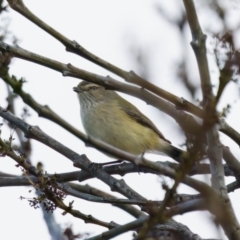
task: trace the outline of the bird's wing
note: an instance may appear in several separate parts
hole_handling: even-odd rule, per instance
[[[131,108],[129,107],[128,106],[129,102],[127,105],[123,104],[122,110],[129,115],[132,119],[146,127],[150,128],[151,129],[158,134],[160,138],[171,144],[171,142],[164,137],[164,136],[158,129],[150,119],[149,119],[140,112],[135,106],[131,104]],[[123,100],[127,101],[124,99],[123,99]]]

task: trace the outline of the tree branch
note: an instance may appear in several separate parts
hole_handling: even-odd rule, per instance
[[[66,157],[74,163],[74,165],[80,167],[80,168],[90,172],[91,174],[100,179],[105,183],[110,186],[112,190],[117,191],[121,193],[131,199],[140,199],[145,200],[145,199],[129,187],[126,184],[123,180],[118,180],[107,174],[106,172],[99,168],[97,169],[93,168],[91,162],[85,155],[81,155],[81,156],[49,136],[42,131],[41,131],[39,127],[34,127],[30,125],[23,121],[4,109],[0,107],[0,116],[4,118],[22,130],[27,138],[31,138],[43,143]],[[101,142],[95,140],[93,141],[99,142],[101,146],[108,145]]]
[[[202,32],[198,19],[194,5],[193,0],[183,0],[186,11],[187,18],[189,23],[192,35],[192,45],[197,61],[200,75],[203,98],[203,104],[205,112],[204,122],[204,126],[207,130],[208,147],[208,154],[210,161],[212,176],[212,183],[213,187],[217,189],[220,193],[221,199],[227,204],[224,204],[226,209],[225,212],[228,215],[224,215],[218,214],[215,210],[215,213],[227,236],[231,239],[240,239],[240,227],[233,210],[227,193],[227,189],[225,185],[224,176],[224,171],[222,163],[222,149],[218,134],[218,126],[216,122],[217,116],[216,109],[215,111],[216,102],[212,92],[212,88],[209,71],[206,48],[205,44],[206,36]],[[230,220],[231,224],[225,220],[226,218]]]

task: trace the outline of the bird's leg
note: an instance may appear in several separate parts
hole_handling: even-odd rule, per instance
[[[115,164],[124,162],[124,160],[120,159],[118,160],[112,161],[104,163],[97,163],[102,166],[103,166]]]
[[[140,174],[139,165],[136,165],[139,176]],[[144,156],[145,152],[146,151],[142,152],[141,157],[142,159]]]
[[[104,166],[111,165],[124,162],[125,161],[120,159],[118,160],[113,161],[102,163],[91,163],[91,167],[101,167],[102,168]]]

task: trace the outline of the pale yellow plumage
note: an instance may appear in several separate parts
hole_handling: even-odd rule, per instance
[[[178,161],[180,161],[187,153],[171,145],[170,143],[150,120],[144,115],[132,104],[117,94],[115,91],[107,90],[103,87],[83,80],[74,90],[78,93],[81,109],[81,117],[84,128],[87,134],[93,137],[97,138],[118,148],[131,153],[139,155],[145,152],[161,152],[166,154]]]

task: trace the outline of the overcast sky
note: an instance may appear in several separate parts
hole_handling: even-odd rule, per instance
[[[166,90],[185,98],[191,100],[190,96],[176,76],[176,66],[184,56],[191,60],[188,67],[193,81],[196,86],[200,84],[195,60],[189,43],[191,39],[188,28],[186,31],[186,43],[182,43],[178,29],[165,20],[156,10],[156,5],[163,1],[151,0],[114,0],[96,0],[80,1],[76,0],[60,1],[54,0],[50,1],[44,0],[40,1],[24,0],[26,6],[41,19],[70,39],[75,40],[85,48],[100,57],[128,71],[132,70],[139,71],[134,55],[134,50],[140,50],[146,54],[147,63],[150,80]],[[19,78],[24,77],[27,81],[23,89],[34,97],[37,102],[48,105],[68,122],[83,131],[79,113],[79,105],[76,95],[71,89],[79,83],[79,80],[68,77],[64,77],[59,73],[47,68],[19,59],[13,59],[9,72]],[[0,212],[4,220],[0,233],[0,239],[35,239],[50,239],[48,232],[42,217],[42,212],[29,207],[28,202],[19,200],[20,196],[32,198],[35,191],[29,192],[30,188],[12,188],[1,188],[1,199]],[[76,55],[66,52],[63,45],[19,14],[9,8],[9,12],[3,16],[11,18],[9,29],[19,40],[19,46],[33,52],[64,63],[70,63],[82,69],[105,76],[109,75],[122,81],[120,78]],[[38,117],[34,111],[29,108],[31,115],[27,120],[29,124],[37,125],[44,131],[73,150],[81,154],[85,152],[92,161],[101,162],[107,161],[107,157],[91,148],[86,148],[83,142],[50,121]],[[153,121],[163,133],[176,146],[184,142],[184,138],[174,120],[150,106],[139,100],[132,97],[126,97],[133,103]],[[58,173],[76,170],[69,160],[38,142],[32,141],[33,146],[32,159],[34,164],[41,160],[48,173]],[[76,198],[73,207],[86,214],[90,214],[106,222],[115,221],[121,225],[134,219],[128,214],[107,204],[90,203]],[[131,174],[124,177],[125,182],[145,197],[151,200],[162,200],[164,193],[161,188],[161,178],[148,174]],[[218,234],[209,214],[197,213],[191,213],[174,218],[187,226],[194,232],[204,238],[223,237]],[[239,87],[232,82],[225,91],[223,96],[226,100],[219,105],[220,109],[228,103],[233,106],[227,119],[228,123],[240,132],[239,117]],[[107,230],[92,224],[86,224],[70,215],[62,216],[62,210],[57,210],[54,214],[58,222],[63,228],[72,225],[75,232],[89,232],[94,235]],[[175,17],[179,16],[184,7],[175,0],[169,0],[163,5],[169,17]],[[21,175],[20,169],[15,167],[16,163],[7,157],[1,159],[0,164],[1,171]],[[208,12],[199,11],[200,21],[204,29],[210,28],[212,24],[217,28],[221,27],[214,17],[210,18],[211,24],[209,22]],[[0,80],[0,105],[6,108],[7,86]],[[236,157],[240,157],[238,146],[225,136],[221,135],[222,142],[231,147]],[[209,50],[209,58],[211,74],[213,83],[217,84],[217,72]],[[82,183],[87,183],[109,192],[109,187],[96,179]],[[229,24],[235,24],[240,22],[236,10],[232,9],[232,19],[229,15]],[[233,192],[230,196],[236,210],[237,206],[238,192]],[[194,191],[185,186],[181,186],[178,193],[194,193]],[[18,116],[21,115],[23,104],[19,98],[16,107]],[[2,137],[7,139],[9,135],[9,129],[2,127]],[[120,236],[114,239],[130,239],[131,233]],[[68,196],[65,203],[70,202],[73,198]],[[207,177],[197,178],[209,182]],[[195,100],[202,97],[200,91]],[[161,160],[166,160],[166,157],[160,156]],[[228,178],[226,182],[230,182],[234,179]],[[170,185],[170,179],[164,178]],[[10,225],[14,231],[8,230]],[[3,17],[0,21],[4,23]]]

